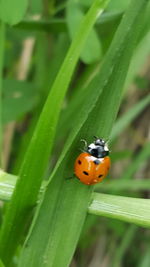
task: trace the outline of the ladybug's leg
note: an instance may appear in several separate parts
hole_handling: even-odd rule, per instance
[[[101,164],[100,163],[100,161],[101,160],[98,159],[94,160],[94,163],[97,165]]]
[[[68,180],[73,179],[77,176],[73,173],[73,175],[65,179]]]
[[[87,152],[83,149],[79,148],[79,151],[83,152]]]

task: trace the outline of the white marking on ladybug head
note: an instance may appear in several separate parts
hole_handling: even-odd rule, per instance
[[[87,147],[93,149],[97,148],[97,146],[93,143],[92,143]]]
[[[105,144],[104,149],[105,151],[109,151],[107,144]]]

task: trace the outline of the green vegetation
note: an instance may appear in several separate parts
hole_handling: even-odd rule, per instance
[[[148,94],[149,78],[147,74],[149,69],[148,57],[150,52],[150,26],[149,22],[150,4],[148,0],[132,0],[125,3],[115,0],[77,1],[73,0],[61,1],[21,1],[15,0],[12,7],[11,0],[0,2],[0,87],[1,93],[0,104],[0,147],[2,157],[0,175],[0,200],[4,202],[1,208],[0,251],[1,266],[18,267],[68,267],[74,261],[75,266],[83,266],[95,267],[97,262],[103,262],[107,256],[108,262],[107,266],[148,266],[149,260],[149,246],[146,228],[150,228],[150,217],[148,193],[150,186],[147,163],[150,155],[150,148],[148,122],[148,107],[150,100]],[[93,141],[93,136],[98,136],[109,141],[112,165],[109,176],[103,182],[93,186],[86,186],[77,179],[67,179],[73,176],[73,170],[74,162],[79,153],[79,149],[82,145],[79,140],[84,139],[89,143]],[[142,255],[142,244],[145,248],[145,256]],[[90,250],[92,255],[90,259],[86,252]],[[98,250],[93,250],[94,246],[98,246]],[[102,250],[102,240],[104,240],[104,246]]]

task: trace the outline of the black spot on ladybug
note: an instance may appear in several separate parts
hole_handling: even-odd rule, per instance
[[[109,170],[109,167],[106,169]]]
[[[93,161],[95,162],[94,163],[97,165],[101,162],[97,159]]]
[[[78,159],[78,164],[81,165],[81,161],[79,160]]]
[[[103,176],[101,173],[98,177],[99,177],[99,178]]]
[[[86,175],[89,175],[88,172],[84,171],[82,172]]]

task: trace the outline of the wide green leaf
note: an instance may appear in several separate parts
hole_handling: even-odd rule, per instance
[[[130,0],[123,1],[117,0],[113,0],[112,2],[111,0],[107,8],[109,10],[122,11],[126,9],[128,8],[126,7],[128,7],[130,2],[132,1]]]
[[[68,266],[73,254],[85,219],[93,188],[83,185],[77,180],[67,180],[66,178],[72,175],[74,161],[79,152],[78,151],[79,143],[81,138],[85,138],[88,142],[92,140],[92,135],[98,135],[105,138],[109,136],[111,130],[119,108],[125,79],[131,57],[137,41],[137,38],[140,32],[140,27],[147,1],[134,0],[123,19],[117,31],[114,39],[106,57],[100,72],[94,80],[89,91],[92,95],[86,95],[84,101],[78,110],[72,122],[72,130],[67,140],[65,147],[50,178],[53,179],[48,186],[43,200],[38,210],[23,249],[20,261],[20,267],[27,266],[39,266],[63,267]],[[87,112],[89,115],[87,119]]]
[[[101,12],[101,6],[105,5],[107,1],[103,1],[95,0],[93,4],[84,18],[72,43],[63,63],[55,80],[39,120],[26,154],[19,174],[19,178],[11,201],[5,215],[0,235],[0,253],[1,257],[6,264],[10,263],[13,254],[19,242],[25,226],[28,219],[37,199],[43,176],[44,176],[49,159],[50,152],[51,152],[58,120],[63,101],[65,95],[74,70],[85,42],[96,19]]]
[[[14,1],[8,0],[1,0],[0,3],[0,18],[2,21],[11,25],[16,24],[22,19],[25,14],[28,4],[28,0],[20,0],[22,1],[16,0],[12,0]]]

